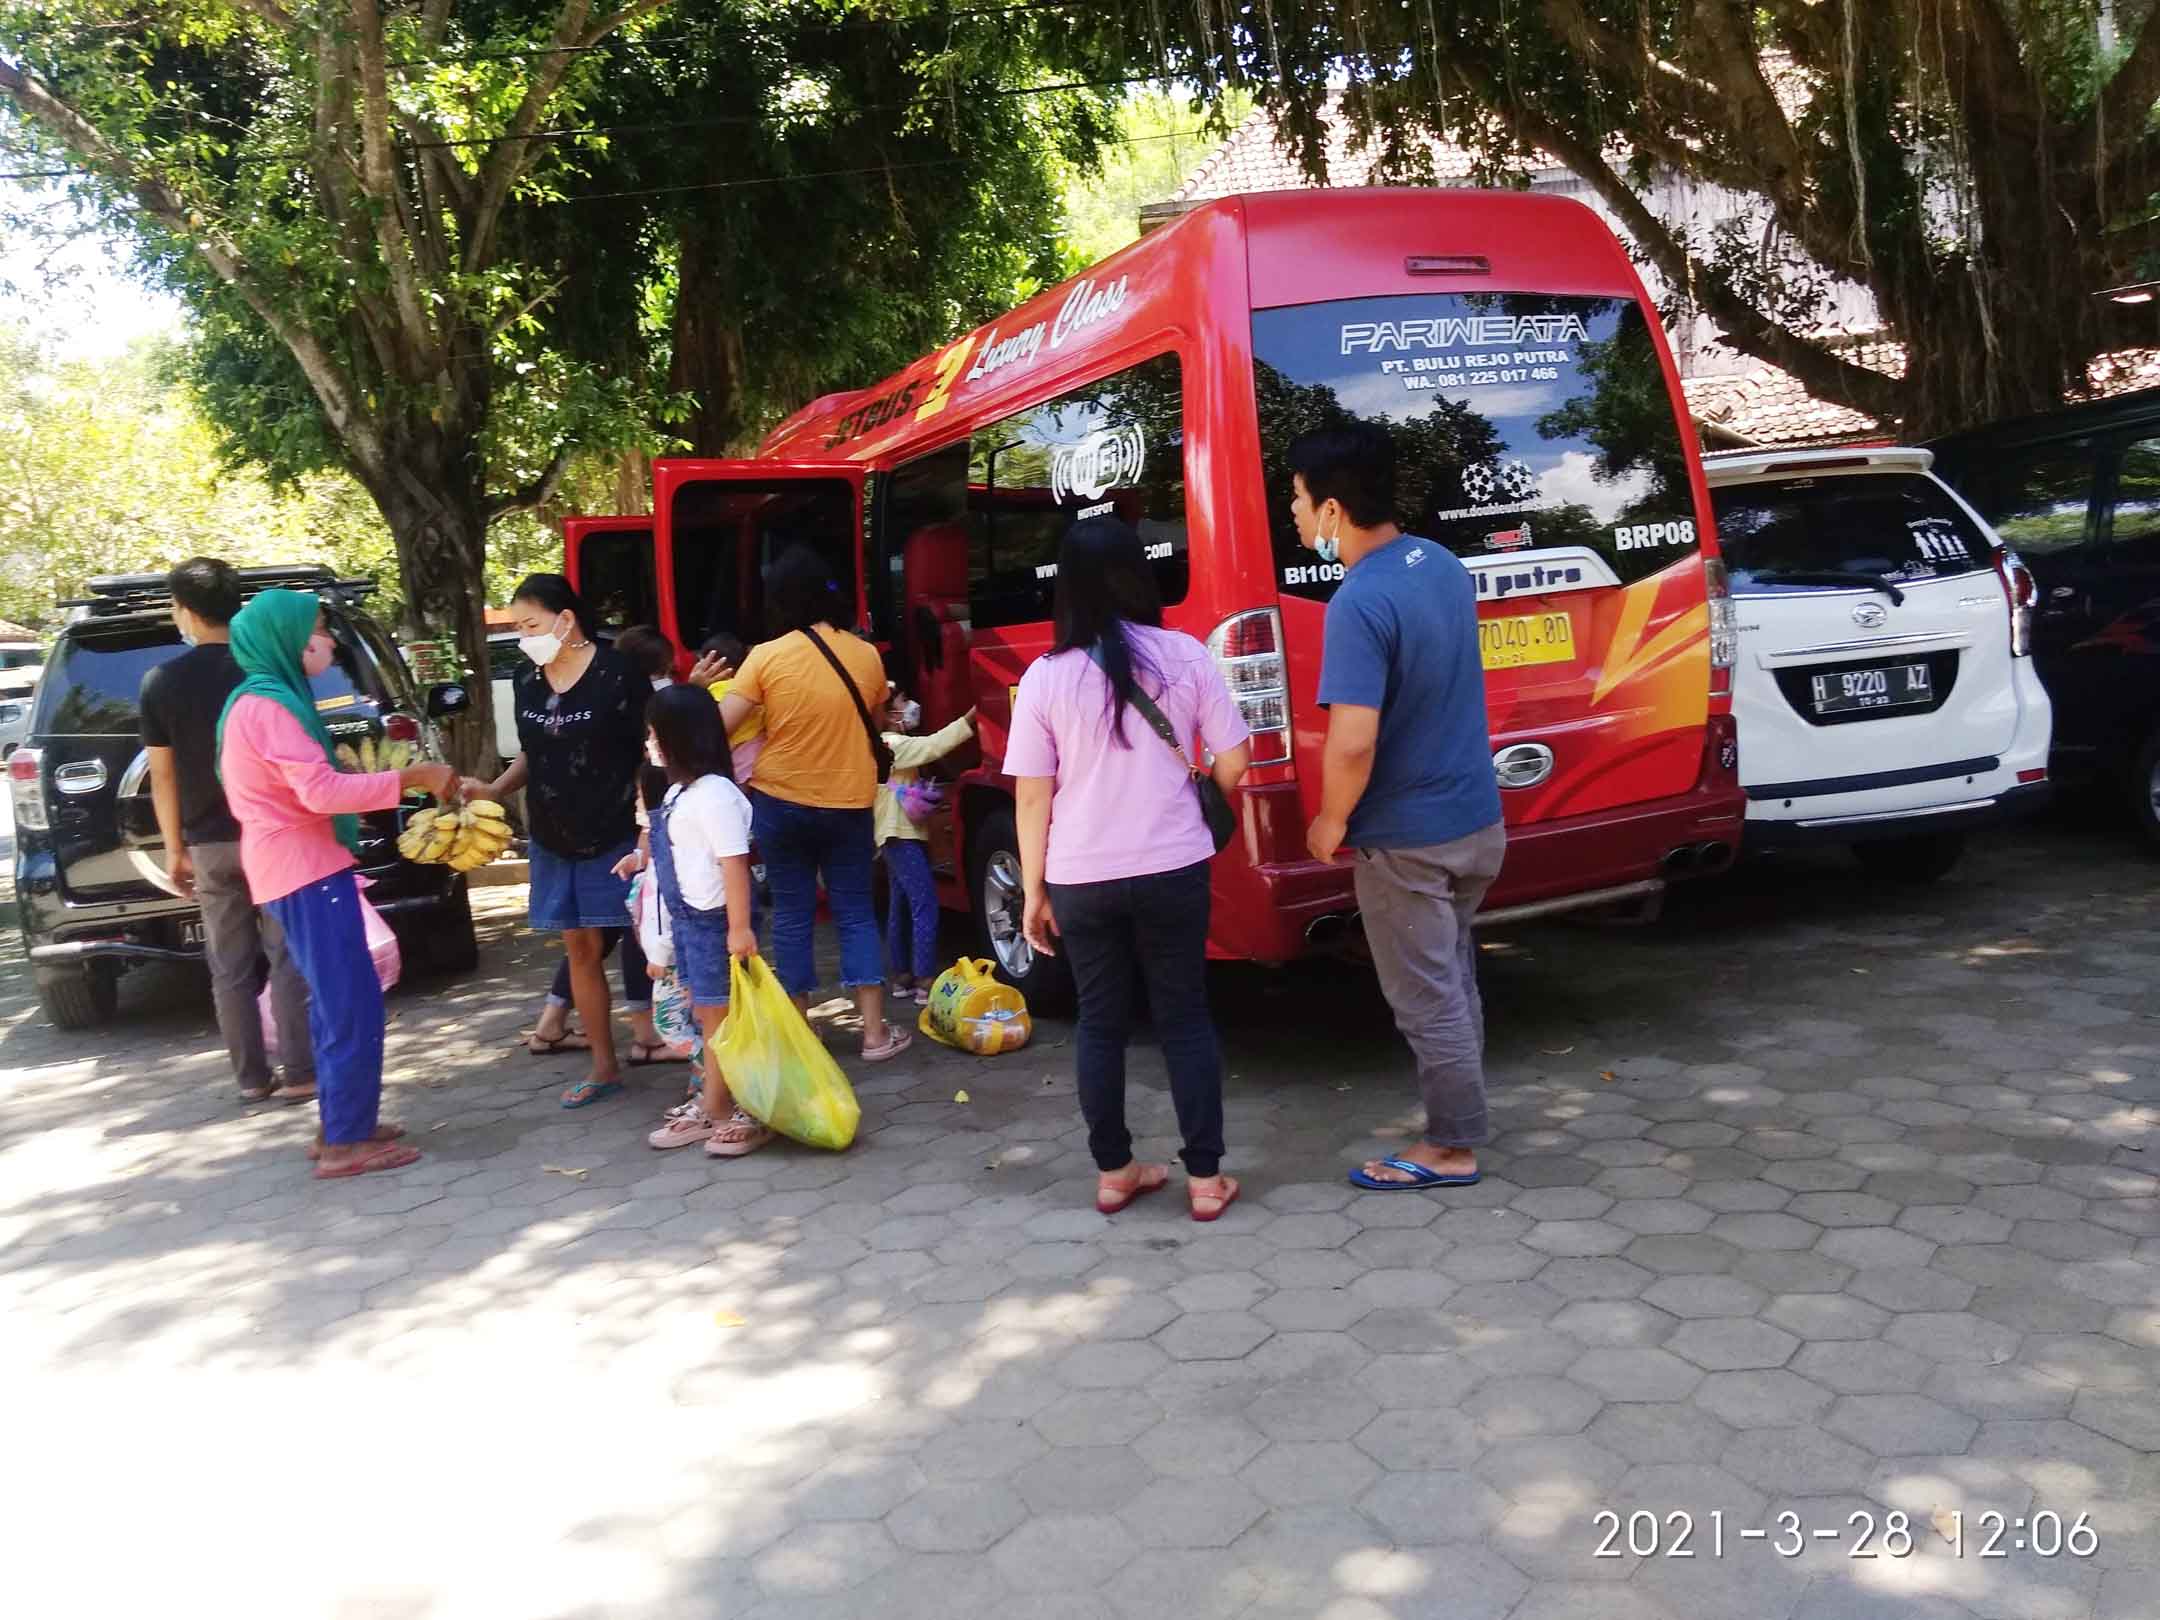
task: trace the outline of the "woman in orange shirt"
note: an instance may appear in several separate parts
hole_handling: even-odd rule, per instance
[[[873,714],[882,709],[887,688],[882,658],[870,644],[833,628],[842,613],[838,590],[820,556],[798,546],[776,560],[766,586],[773,637],[749,652],[720,705],[723,721],[730,734],[761,706],[765,732],[752,792],[754,838],[767,870],[773,905],[775,974],[801,1006],[818,983],[812,944],[820,877],[840,935],[842,980],[861,1012],[865,1061],[888,1061],[912,1043],[909,1031],[885,1020],[882,947],[872,894],[873,814],[879,775]]]

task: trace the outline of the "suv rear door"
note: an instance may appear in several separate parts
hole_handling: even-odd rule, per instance
[[[1874,775],[1910,767],[1989,758],[2012,744],[2021,701],[2012,678],[2008,603],[1988,534],[1915,456],[1910,462],[1815,468],[1804,463],[1730,484],[1712,472],[1712,497],[1741,631],[1735,698],[1742,784]]]
[[[140,741],[138,695],[142,679],[152,669],[185,650],[169,620],[133,617],[107,623],[83,622],[61,636],[40,686],[30,732],[39,749],[56,866],[63,891],[74,902],[162,898],[166,892],[150,876],[163,870],[162,847],[150,804],[146,757]]]

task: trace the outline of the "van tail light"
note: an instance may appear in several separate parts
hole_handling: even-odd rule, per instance
[[[1263,608],[1235,614],[1220,623],[1208,637],[1206,645],[1220,667],[1252,736],[1252,764],[1259,765],[1288,763],[1293,755],[1287,661],[1279,609]]]
[[[1708,558],[1704,564],[1706,595],[1709,615],[1711,675],[1709,689],[1711,697],[1730,696],[1732,691],[1732,673],[1737,657],[1737,614],[1731,595],[1726,567],[1720,559]]]
[[[384,717],[383,725],[384,735],[387,740],[417,743],[421,740],[421,731],[418,721],[411,716],[400,713],[392,713]]]
[[[2037,597],[2037,580],[2015,551],[2002,547],[1995,553],[1995,566],[2005,590],[2010,620],[2010,649],[2013,656],[2024,657],[2031,654],[2033,612]]]
[[[7,769],[15,824],[21,830],[46,832],[50,825],[43,785],[42,751],[36,748],[23,745],[8,758]]]

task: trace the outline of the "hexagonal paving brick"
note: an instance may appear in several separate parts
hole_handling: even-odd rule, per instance
[[[1897,1221],[1901,1209],[1887,1200],[1857,1191],[1818,1191],[1799,1194],[1786,1207],[1786,1213],[1831,1228],[1887,1226]]]
[[[942,1430],[924,1447],[920,1458],[929,1477],[940,1481],[1000,1479],[1044,1454],[1047,1448],[1045,1439],[1023,1421],[966,1422]]]
[[[1834,1399],[1828,1390],[1786,1369],[1711,1373],[1691,1396],[1695,1404],[1738,1429],[1747,1430],[1816,1423]]]
[[[939,1485],[925,1489],[891,1512],[885,1523],[899,1545],[921,1552],[983,1553],[1020,1524],[1029,1511],[1019,1496],[1007,1485],[1001,1482],[964,1485]]]
[[[1604,1449],[1631,1463],[1696,1462],[1715,1460],[1730,1443],[1735,1432],[1726,1424],[1691,1403],[1624,1403],[1607,1406],[1584,1433]]]
[[[1368,1268],[1364,1262],[1338,1250],[1322,1248],[1294,1248],[1273,1253],[1256,1268],[1257,1273],[1277,1289],[1344,1289]]]
[[[1932,1368],[1925,1358],[1900,1347],[1874,1340],[1813,1343],[1803,1346],[1790,1363],[1791,1370],[1829,1389],[1850,1395],[1910,1392],[1919,1389]]]
[[[1355,1382],[1385,1410],[1419,1410],[1450,1407],[1459,1404],[1486,1376],[1484,1369],[1464,1355],[1453,1352],[1424,1352],[1379,1355],[1357,1373]]]
[[[884,1518],[926,1486],[927,1478],[912,1457],[871,1452],[840,1455],[805,1482],[791,1509],[807,1520],[871,1520]]]
[[[1978,1428],[1978,1422],[1968,1415],[1916,1394],[1883,1394],[1846,1397],[1838,1402],[1825,1421],[1824,1428],[1880,1456],[1946,1454],[1962,1451]]]
[[[1925,1266],[1936,1251],[1935,1243],[1915,1234],[1886,1226],[1848,1227],[1826,1233],[1816,1248],[1818,1253],[1860,1269],[1916,1268]]]
[[[1668,1199],[1629,1199],[1614,1204],[1603,1217],[1608,1223],[1639,1235],[1684,1235],[1703,1231],[1713,1219],[1713,1211],[1690,1199],[1672,1198]]]
[[[1678,1401],[1690,1393],[1702,1379],[1702,1371],[1668,1351],[1654,1348],[1624,1347],[1592,1349],[1569,1367],[1567,1376],[1614,1401]]]
[[[1630,1468],[1627,1461],[1582,1435],[1510,1438],[1494,1446],[1474,1465],[1476,1475],[1511,1502],[1559,1499],[1585,1504],[1601,1499]]]
[[[1152,1470],[1130,1446],[1107,1445],[1058,1447],[1019,1471],[1010,1482],[1032,1513],[1041,1514],[1106,1514],[1115,1513],[1153,1480]]]
[[[1315,1213],[1282,1215],[1260,1227],[1255,1235],[1270,1246],[1280,1249],[1331,1249],[1339,1247],[1358,1234],[1360,1228],[1339,1213],[1324,1211]]]
[[[1396,1543],[1411,1546],[1484,1540],[1508,1510],[1505,1498],[1468,1471],[1442,1470],[1388,1474],[1359,1499],[1358,1507]]]
[[[1428,1309],[1440,1306],[1461,1286],[1455,1280],[1437,1272],[1407,1270],[1399,1268],[1380,1268],[1363,1273],[1351,1286],[1352,1292],[1378,1310]]]
[[[1511,1208],[1534,1221],[1591,1220],[1604,1215],[1613,1206],[1613,1199],[1606,1194],[1587,1188],[1550,1187],[1525,1191],[1511,1201]]]
[[[2066,1262],[2109,1258],[2131,1252],[2135,1241],[2129,1235],[2083,1220],[2071,1222],[2019,1221],[2014,1228],[2009,1240],[2013,1245],[2032,1254]]]
[[[1723,1467],[1762,1490],[1775,1495],[1814,1495],[1862,1491],[1877,1463],[1873,1454],[1817,1427],[1758,1428],[1739,1434],[1720,1459]]]
[[[1784,1294],[1769,1303],[1762,1314],[1764,1319],[1806,1340],[1863,1340],[1877,1337],[1892,1319],[1889,1312],[1843,1294]]]
[[[1719,1213],[1740,1213],[1781,1209],[1792,1198],[1790,1191],[1763,1180],[1736,1178],[1697,1181],[1688,1190],[1688,1202]]]
[[[1160,1480],[1136,1494],[1119,1513],[1135,1541],[1144,1546],[1178,1548],[1220,1548],[1229,1546],[1264,1515],[1267,1506],[1237,1480],[1221,1480],[1199,1490],[1184,1481]]]
[[[1284,1288],[1254,1306],[1254,1315],[1278,1329],[1288,1331],[1322,1331],[1348,1329],[1372,1309],[1365,1299],[1346,1288]]]
[[[1172,1417],[1139,1438],[1133,1447],[1157,1474],[1180,1479],[1212,1478],[1237,1473],[1267,1446],[1268,1438],[1237,1416]]]
[[[1660,1343],[1677,1326],[1672,1316],[1636,1300],[1588,1300],[1569,1304],[1550,1320],[1552,1329],[1585,1345],[1652,1345]]]
[[[1730,1277],[1711,1275],[1683,1275],[1664,1278],[1643,1292],[1642,1301],[1672,1315],[1687,1318],[1752,1315],[1763,1307],[1769,1296],[1759,1288]]]
[[[804,1524],[786,1535],[751,1561],[759,1584],[772,1594],[814,1596],[842,1592],[874,1577],[898,1558],[898,1549],[884,1527],[874,1522]]]
[[[1154,1341],[1165,1354],[1182,1361],[1241,1359],[1270,1337],[1274,1328],[1247,1312],[1234,1310],[1187,1312],[1156,1335]]]
[[[2071,1420],[2099,1434],[2149,1454],[2160,1453],[2160,1400],[2151,1389],[2137,1394],[2111,1393],[2089,1389],[2078,1392],[2068,1413]]]
[[[1481,1430],[1490,1437],[1579,1433],[1597,1413],[1601,1398],[1584,1386],[1553,1376],[1498,1378],[1484,1385],[1465,1403],[1464,1410],[1479,1423]]]
[[[1242,1471],[1239,1479],[1271,1507],[1285,1507],[1352,1500],[1380,1477],[1381,1467],[1364,1450],[1345,1442],[1273,1444]]]
[[[1425,1353],[1436,1345],[1452,1343],[1454,1338],[1450,1321],[1445,1312],[1434,1309],[1383,1309],[1370,1311],[1349,1329],[1351,1337],[1373,1351],[1383,1353]]]
[[[1498,1282],[1467,1285],[1451,1298],[1447,1307],[1450,1314],[1464,1320],[1493,1325],[1506,1325],[1547,1320],[1564,1304],[1560,1296],[1533,1280],[1526,1282]]]
[[[1551,1262],[1551,1255],[1520,1242],[1464,1244],[1453,1248],[1439,1264],[1442,1269],[1435,1275],[1443,1275],[1458,1285],[1478,1283],[1521,1281],[1537,1275]]]
[[[1558,1259],[1542,1267],[1536,1274],[1539,1284],[1570,1301],[1628,1299],[1640,1294],[1655,1280],[1654,1274],[1614,1256]]]
[[[1690,1515],[1704,1534],[1697,1553],[1715,1555],[1710,1539],[1713,1513],[1722,1513],[1728,1525],[1737,1526],[1759,1521],[1769,1501],[1764,1493],[1726,1469],[1712,1464],[1686,1462],[1637,1465],[1629,1469],[1611,1494],[1614,1501],[1656,1513],[1661,1518],[1676,1510]],[[1667,1526],[1675,1533],[1681,1527]]]
[[[1988,1364],[2004,1362],[2014,1353],[2021,1337],[2016,1331],[1965,1312],[1921,1312],[1901,1315],[1886,1332],[1887,1340],[1934,1360]]]
[[[1072,1447],[1126,1445],[1162,1422],[1164,1414],[1155,1402],[1128,1389],[1082,1391],[1067,1395],[1035,1415],[1031,1423],[1050,1445]]]
[[[1666,1349],[1712,1372],[1781,1367],[1798,1347],[1799,1341],[1792,1335],[1763,1321],[1744,1318],[1697,1319],[1683,1324],[1666,1342]]]
[[[1820,1227],[1783,1211],[1720,1215],[1709,1225],[1708,1234],[1748,1251],[1807,1249],[1823,1234]]]
[[[1013,1586],[1027,1592],[1092,1591],[1108,1580],[1126,1559],[1133,1540],[1129,1527],[1118,1519],[1104,1516],[1057,1515],[1036,1517],[1023,1524],[1002,1540],[990,1555],[997,1568]]]
[[[1853,1276],[1848,1292],[1891,1312],[1955,1312],[1963,1309],[1977,1291],[1976,1285],[1932,1268],[1897,1267],[1878,1270],[1860,1270]]]
[[[1583,1257],[1615,1255],[1635,1239],[1635,1234],[1601,1220],[1562,1220],[1538,1222],[1523,1240],[1529,1247],[1557,1257]]]
[[[1479,1455],[1481,1443],[1474,1422],[1455,1409],[1385,1410],[1355,1436],[1355,1445],[1384,1469],[1413,1472],[1468,1465]]]
[[[1379,1413],[1378,1403],[1355,1388],[1317,1381],[1305,1383],[1278,1384],[1262,1393],[1244,1413],[1253,1426],[1273,1440],[1295,1442],[1350,1440]]]
[[[1629,1554],[1616,1558],[1596,1558],[1597,1537],[1583,1538],[1584,1509],[1581,1504],[1560,1497],[1542,1497],[1512,1505],[1492,1534],[1489,1546],[1525,1575],[1538,1582],[1617,1583],[1629,1580],[1643,1560]],[[1589,1611],[1592,1616],[1625,1615],[1634,1620],[1640,1612],[1620,1606],[1633,1594],[1622,1588],[1613,1600]]]
[[[1740,1257],[1740,1251],[1732,1244],[1707,1233],[1692,1235],[1663,1235],[1638,1238],[1623,1251],[1627,1259],[1650,1270],[1665,1274],[1705,1274],[1729,1271]]]

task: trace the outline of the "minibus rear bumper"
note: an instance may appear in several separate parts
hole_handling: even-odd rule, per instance
[[[1481,923],[1498,924],[1566,911],[1653,902],[1666,881],[1723,872],[1738,854],[1745,815],[1744,796],[1714,737],[1698,784],[1683,795],[1510,828],[1506,864],[1480,915]],[[1356,932],[1357,910],[1351,861],[1320,864],[1307,858],[1251,863],[1225,859],[1216,863],[1211,956],[1277,962],[1334,949]],[[1294,828],[1298,847],[1303,841],[1303,813],[1296,784],[1273,784],[1244,791],[1246,846],[1285,850],[1282,840]]]

